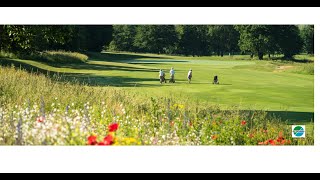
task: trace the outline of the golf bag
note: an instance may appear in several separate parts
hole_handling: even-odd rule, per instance
[[[214,77],[213,84],[219,84],[218,77],[216,74]]]

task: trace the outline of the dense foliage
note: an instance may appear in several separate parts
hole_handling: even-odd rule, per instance
[[[260,60],[265,55],[283,54],[285,58],[290,59],[296,54],[304,52],[310,54],[314,54],[314,29],[313,25],[237,25],[138,25],[39,25],[0,25],[0,51],[5,52],[13,53],[17,55],[35,53],[50,50],[79,51],[92,51],[99,52],[105,49],[112,51],[120,51],[150,53],[167,54],[174,54],[198,56],[209,55],[217,55],[222,56],[226,54],[232,55],[237,53],[248,54],[252,56],[257,56]]]

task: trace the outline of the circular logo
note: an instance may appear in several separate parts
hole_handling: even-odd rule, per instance
[[[293,130],[293,134],[297,137],[299,137],[303,136],[305,132],[304,128],[300,126],[296,126]]]

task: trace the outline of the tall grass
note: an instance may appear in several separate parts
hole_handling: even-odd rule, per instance
[[[109,124],[117,122],[120,126],[116,134],[115,144],[125,145],[231,145],[285,144],[298,145],[313,145],[313,133],[311,129],[306,139],[291,139],[291,127],[276,118],[269,118],[264,111],[255,111],[248,113],[242,113],[236,108],[229,111],[223,111],[217,106],[199,103],[194,103],[179,99],[179,97],[164,97],[158,98],[146,97],[126,91],[112,88],[94,88],[74,82],[61,82],[61,77],[57,76],[50,78],[40,74],[30,74],[23,70],[12,67],[0,67],[0,145],[86,145],[88,136],[92,135],[103,136],[107,133]]]
[[[57,51],[47,51],[43,53],[43,57],[44,57],[50,61],[59,62],[69,63],[84,62],[88,60],[88,56],[77,52],[73,52]]]
[[[88,60],[88,56],[87,55],[76,52],[58,51],[49,51],[39,52],[35,52],[28,54],[19,54],[17,55],[13,53],[3,52],[5,51],[0,51],[0,58],[5,58],[18,59],[16,58],[24,59],[41,61],[49,63],[59,64],[72,63],[83,63],[87,61]]]
[[[298,54],[300,55],[296,55],[295,54],[294,59],[302,61],[314,61],[314,55],[310,54]]]
[[[57,97],[64,106],[71,102],[76,103],[85,102],[117,94],[116,90],[110,89],[110,92],[104,91],[94,88],[89,87],[76,82],[76,81],[65,82],[61,82],[63,79],[63,77],[56,75],[50,75],[39,74],[36,72],[31,74],[21,69],[17,69],[13,66],[10,68],[0,68],[0,87],[2,91],[2,94],[0,98],[0,103],[9,103],[14,102],[20,104],[26,100],[30,100],[32,102],[38,102],[42,97],[47,102],[53,102]]]
[[[88,56],[77,52],[56,51],[46,51],[39,54],[38,57],[33,58],[33,59],[37,59],[50,63],[64,64],[65,63],[83,63],[87,61],[88,60]]]
[[[292,69],[288,70],[288,72],[291,72],[301,74],[314,75],[314,63],[300,63],[300,65],[295,67]]]

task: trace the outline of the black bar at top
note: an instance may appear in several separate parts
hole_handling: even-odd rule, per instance
[[[305,0],[301,1],[289,0],[184,0],[125,0],[93,0],[83,1],[61,0],[53,0],[49,1],[45,0],[41,1],[37,0],[7,1],[1,1],[0,7],[320,7],[320,1],[314,0]]]

